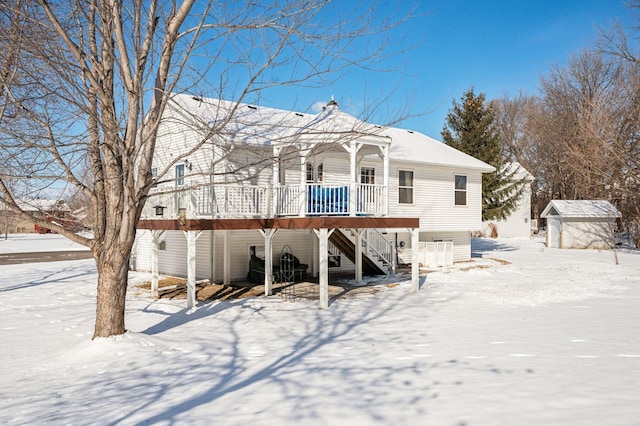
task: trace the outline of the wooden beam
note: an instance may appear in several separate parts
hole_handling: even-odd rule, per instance
[[[342,228],[419,228],[419,218],[361,217],[331,216],[320,216],[318,217],[306,217],[278,218],[268,219],[264,218],[244,219],[187,219],[186,225],[179,225],[178,220],[154,219],[138,221],[138,229],[163,230],[234,230],[287,229],[318,229],[325,228],[329,229]]]

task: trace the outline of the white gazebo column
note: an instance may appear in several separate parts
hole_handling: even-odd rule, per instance
[[[267,229],[263,230],[258,230],[263,236],[265,240],[264,248],[265,262],[265,275],[264,282],[265,292],[265,296],[268,296],[272,294],[272,276],[273,266],[272,255],[273,251],[272,246],[273,238],[277,232],[277,229]]]
[[[417,292],[419,289],[419,228],[410,228],[409,231],[411,235],[412,263],[411,261],[412,282],[411,292]]]
[[[357,178],[357,155],[358,149],[356,141],[351,141],[349,148],[350,159],[349,198],[349,216],[356,216],[356,210],[357,202],[356,204]]]
[[[203,231],[196,231],[190,230],[185,232],[187,240],[187,308],[189,309],[195,306],[196,296],[196,240],[202,235]]]
[[[152,271],[151,289],[152,297],[157,298],[159,294],[158,293],[159,271],[159,247],[160,239],[165,231],[159,231],[155,230],[151,231],[152,237],[152,258],[151,273]]]
[[[326,228],[321,228],[318,230],[314,230],[319,239],[319,306],[322,310],[328,308],[328,239],[333,230],[330,231]]]
[[[362,280],[362,271],[363,267],[362,262],[362,239],[363,229],[353,229],[355,236],[355,282],[359,284]]]
[[[271,207],[268,212],[269,217],[275,217],[277,212],[279,188],[280,184],[280,148],[274,148],[273,153],[272,178],[271,186],[272,190],[271,197]]]
[[[230,240],[230,230],[224,230],[223,233],[224,237],[223,241],[224,245],[223,249],[224,253],[223,258],[224,256],[223,263],[223,285],[230,285],[230,271],[231,263]]]
[[[300,149],[300,168],[299,205],[299,217],[306,217],[307,205],[307,195],[306,190],[307,184],[306,180],[307,174],[307,160],[308,150]]]

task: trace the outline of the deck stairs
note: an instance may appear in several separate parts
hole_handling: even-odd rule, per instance
[[[363,233],[363,251],[362,256],[363,274],[368,275],[387,275],[395,272],[395,251],[392,243],[381,233],[375,229],[366,229]],[[343,254],[352,262],[355,263],[355,232],[349,229],[343,230],[336,228],[329,238],[330,242]]]

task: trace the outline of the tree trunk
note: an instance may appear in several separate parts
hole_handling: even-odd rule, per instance
[[[95,256],[98,273],[97,298],[95,328],[93,338],[125,334],[125,307],[128,278],[129,260],[133,242],[122,242],[118,240],[112,245],[111,249]]]

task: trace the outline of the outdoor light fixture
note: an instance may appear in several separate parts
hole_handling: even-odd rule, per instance
[[[186,208],[179,208],[178,211],[178,220],[180,225],[186,225]]]
[[[164,209],[167,207],[165,206],[158,205],[154,206],[156,216],[163,216],[164,212]]]

